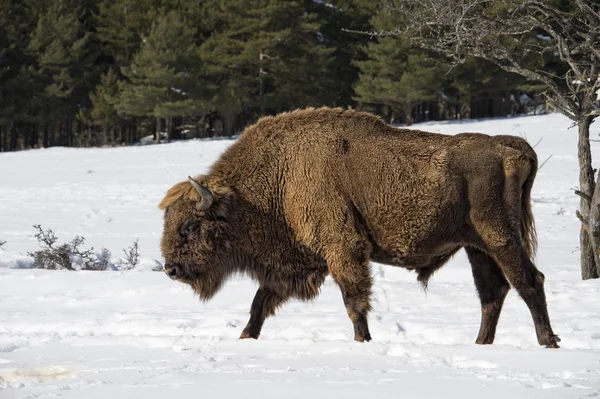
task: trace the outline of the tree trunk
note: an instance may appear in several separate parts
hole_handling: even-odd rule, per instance
[[[228,111],[223,112],[222,116],[224,132],[224,135],[229,137],[233,136],[234,128],[235,117],[235,113],[232,111],[226,110]]]
[[[594,257],[596,269],[596,277],[600,277],[600,173],[598,173],[598,177],[595,186],[595,188],[591,203],[589,220],[588,224]]]
[[[33,127],[33,132],[30,145],[32,149],[33,148],[37,148],[39,144],[39,126],[38,124],[34,124]]]
[[[102,131],[99,142],[95,144],[100,147],[101,147],[107,144],[108,131],[109,131],[108,125],[104,123],[103,125],[102,123]]]
[[[172,133],[172,122],[173,118],[172,117],[168,117],[166,120],[166,125],[167,123],[166,130],[166,142],[169,143]]]
[[[45,124],[44,126],[43,139],[43,148],[48,148],[49,146],[49,128],[48,124]]]
[[[408,102],[404,103],[404,121],[406,126],[410,126],[413,124],[412,109],[413,109],[412,104],[409,100]]]
[[[19,148],[22,149],[26,149],[29,142],[30,136],[30,131],[25,125],[22,129],[23,143],[23,148]]]
[[[17,149],[17,135],[18,133],[14,121],[12,125],[11,124],[10,134],[11,132],[10,143],[10,150],[12,151],[16,151]]]
[[[156,143],[159,144],[161,140],[161,118],[159,117],[157,117],[156,124]]]
[[[68,117],[67,120],[67,139],[68,147],[73,147],[74,138],[73,119],[70,117]]]
[[[129,144],[133,144],[137,142],[138,123],[136,120],[134,123],[131,123],[131,132]]]
[[[593,244],[591,239],[589,226],[592,195],[594,194],[595,185],[594,178],[594,172],[592,166],[592,158],[589,139],[589,132],[591,123],[593,119],[590,117],[584,117],[578,121],[579,140],[578,145],[579,177],[579,190],[582,194],[580,200],[580,217],[582,220],[582,227],[580,233],[581,266],[582,278],[585,280],[599,277],[598,270],[596,263]]]
[[[65,146],[64,133],[63,123],[62,122],[58,122],[58,130],[57,134],[58,136],[57,141],[57,145],[60,146]]]

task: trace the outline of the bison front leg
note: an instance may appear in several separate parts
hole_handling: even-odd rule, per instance
[[[251,338],[258,339],[265,320],[269,316],[274,315],[275,311],[280,305],[284,303],[287,298],[282,297],[276,293],[266,288],[260,287],[256,293],[251,306],[250,314],[250,318],[246,326],[240,336],[240,339]]]
[[[368,326],[368,313],[371,309],[370,304],[370,299],[372,284],[370,269],[366,256],[360,255],[355,252],[348,252],[341,250],[329,255],[328,263],[329,271],[335,281],[340,287],[347,312],[354,326],[354,339],[360,342],[371,341],[371,337]]]

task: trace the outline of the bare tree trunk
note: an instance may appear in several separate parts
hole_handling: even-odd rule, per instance
[[[234,129],[235,115],[236,117],[235,112],[228,110],[227,110],[222,113],[222,117],[224,130],[224,135],[229,137],[233,136]]]
[[[107,125],[108,124],[103,123],[102,126],[102,131],[99,142],[99,143],[96,144],[101,147],[107,144],[108,131],[109,129]]]
[[[166,142],[169,143],[170,141],[171,136],[172,132],[172,122],[173,118],[172,117],[168,117],[166,120],[166,125],[167,123],[166,130]]]
[[[73,136],[72,125],[72,121],[71,117],[67,117],[66,120],[66,146],[68,147],[72,147],[73,145]]]
[[[596,276],[600,278],[600,173],[598,173],[598,177],[595,186],[594,195],[593,193],[591,204],[589,220],[588,224],[590,232],[590,237],[591,239],[596,269]]]
[[[259,50],[259,66],[260,64],[259,71],[259,96],[260,112],[260,116],[266,115],[265,114],[265,108],[263,100],[264,89],[263,74],[265,74],[263,66],[263,61],[265,57],[265,55],[262,50]]]
[[[32,148],[36,148],[39,147],[39,126],[38,124],[34,124],[33,127],[33,133],[31,142],[31,146]]]
[[[43,145],[42,143],[43,148],[48,148],[49,144],[49,128],[48,124],[45,124],[44,126],[43,139]]]
[[[598,256],[594,251],[590,228],[590,214],[592,198],[595,190],[594,173],[592,166],[592,158],[589,139],[589,132],[591,123],[593,119],[590,117],[585,117],[578,121],[579,140],[578,145],[579,174],[580,208],[580,212],[579,217],[582,222],[582,228],[580,233],[581,266],[582,278],[585,280],[599,277],[598,270],[596,266],[596,260]]]
[[[64,130],[62,122],[58,121],[60,122],[57,122],[57,145],[60,146],[65,146],[64,134]]]
[[[132,144],[137,142],[138,141],[139,133],[140,120],[139,118],[135,118],[135,120],[133,132],[133,139],[131,143]]]
[[[156,122],[156,143],[159,144],[161,140],[161,118],[159,117],[157,117]]]
[[[16,151],[17,149],[17,137],[18,133],[14,121],[11,126],[10,133],[11,133],[10,144],[10,150],[12,151]]]
[[[404,111],[403,109],[404,117],[404,121],[406,126],[410,126],[413,124],[412,109],[412,102],[408,101],[404,103]]]

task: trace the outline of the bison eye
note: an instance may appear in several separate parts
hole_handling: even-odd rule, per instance
[[[192,233],[199,228],[200,224],[199,220],[193,219],[189,219],[183,223],[180,227],[179,230],[179,234],[183,237],[187,237]]]

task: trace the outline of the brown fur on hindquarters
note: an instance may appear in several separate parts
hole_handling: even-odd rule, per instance
[[[317,296],[326,275],[330,272],[341,289],[348,314],[354,325],[356,340],[365,340],[369,337],[367,317],[370,306],[371,281],[369,263],[373,261],[415,270],[424,286],[432,275],[461,247],[473,247],[493,260],[530,307],[540,343],[555,347],[557,340],[550,327],[540,276],[530,260],[535,248],[535,231],[530,204],[530,193],[537,168],[537,158],[532,148],[521,138],[510,136],[491,136],[470,133],[451,136],[390,127],[371,114],[325,108],[301,110],[262,119],[245,130],[240,137],[197,182],[207,190],[198,190],[187,180],[170,189],[159,206],[165,210],[164,229],[161,245],[169,277],[191,285],[203,300],[211,298],[232,274],[243,273],[258,281],[261,287],[283,298],[313,299]],[[481,317],[486,324],[481,340],[490,343],[493,339],[492,326],[497,318],[493,310],[493,317]],[[474,276],[481,295],[486,286],[476,268],[489,266],[475,260]],[[257,315],[247,334],[259,336],[262,316]],[[210,194],[210,207],[204,199],[205,191]]]

